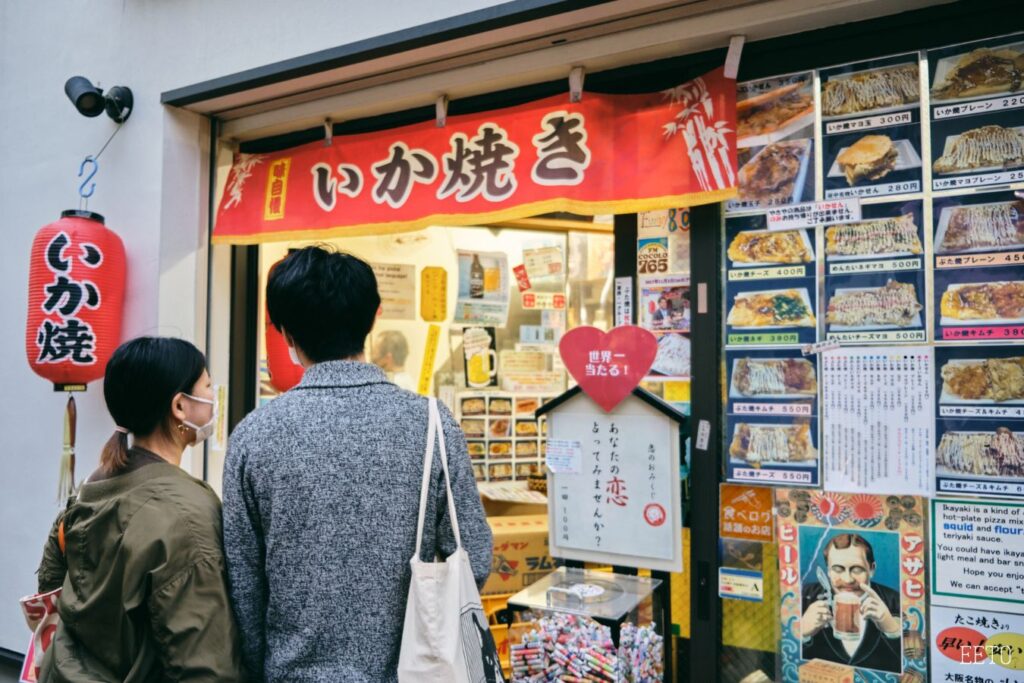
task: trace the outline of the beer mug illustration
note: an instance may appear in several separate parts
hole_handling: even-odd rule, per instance
[[[496,375],[497,369],[497,356],[495,350],[488,348],[484,348],[478,350],[471,355],[467,362],[467,381],[470,386],[475,388],[486,387],[491,383],[491,379]]]
[[[492,337],[484,328],[470,328],[464,332],[464,349],[466,360],[466,366],[467,384],[474,389],[489,386],[497,372],[497,355],[495,350],[491,348]]]
[[[861,628],[860,597],[852,592],[840,591],[834,596],[833,617],[833,631],[836,638],[840,640],[856,640],[860,638]]]

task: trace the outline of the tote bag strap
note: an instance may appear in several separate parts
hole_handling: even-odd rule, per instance
[[[439,444],[440,452],[440,459],[444,476],[447,498],[447,503],[457,548],[461,548],[461,539],[450,481],[444,432],[436,398],[431,397],[428,401],[428,431],[421,490],[419,512],[417,526],[416,551],[415,557],[418,561],[421,556],[421,549],[427,502],[430,488],[430,479],[435,441]]]

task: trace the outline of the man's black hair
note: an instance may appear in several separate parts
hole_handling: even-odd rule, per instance
[[[372,327],[381,302],[374,273],[367,263],[352,255],[334,251],[330,247],[311,246],[294,251],[272,268],[268,280],[266,293],[269,316],[275,327],[288,333],[299,348],[314,363],[353,357],[363,352],[366,338]]]

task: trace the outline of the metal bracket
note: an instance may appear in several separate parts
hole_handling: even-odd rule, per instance
[[[323,125],[325,133],[324,144],[325,148],[331,146],[333,142],[333,123],[330,118],[326,118]]]
[[[445,127],[446,124],[449,100],[447,95],[442,95],[436,99],[435,104],[436,127],[441,128]]]
[[[570,103],[577,103],[581,101],[582,97],[585,74],[585,70],[583,66],[577,66],[572,68],[569,75],[570,99]]]
[[[743,48],[746,39],[744,35],[735,35],[731,37],[725,62],[724,75],[730,79],[736,79]]]

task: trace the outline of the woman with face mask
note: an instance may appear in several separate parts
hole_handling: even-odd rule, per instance
[[[243,681],[237,631],[228,601],[222,545],[221,504],[212,489],[179,468],[184,448],[200,444],[214,430],[214,394],[202,353],[186,340],[146,337],[128,341],[116,350],[106,367],[103,397],[117,427],[102,451],[99,468],[90,475],[51,530],[38,573],[40,593],[62,588],[58,608],[61,621],[44,659],[39,680],[43,683],[86,681]]]

